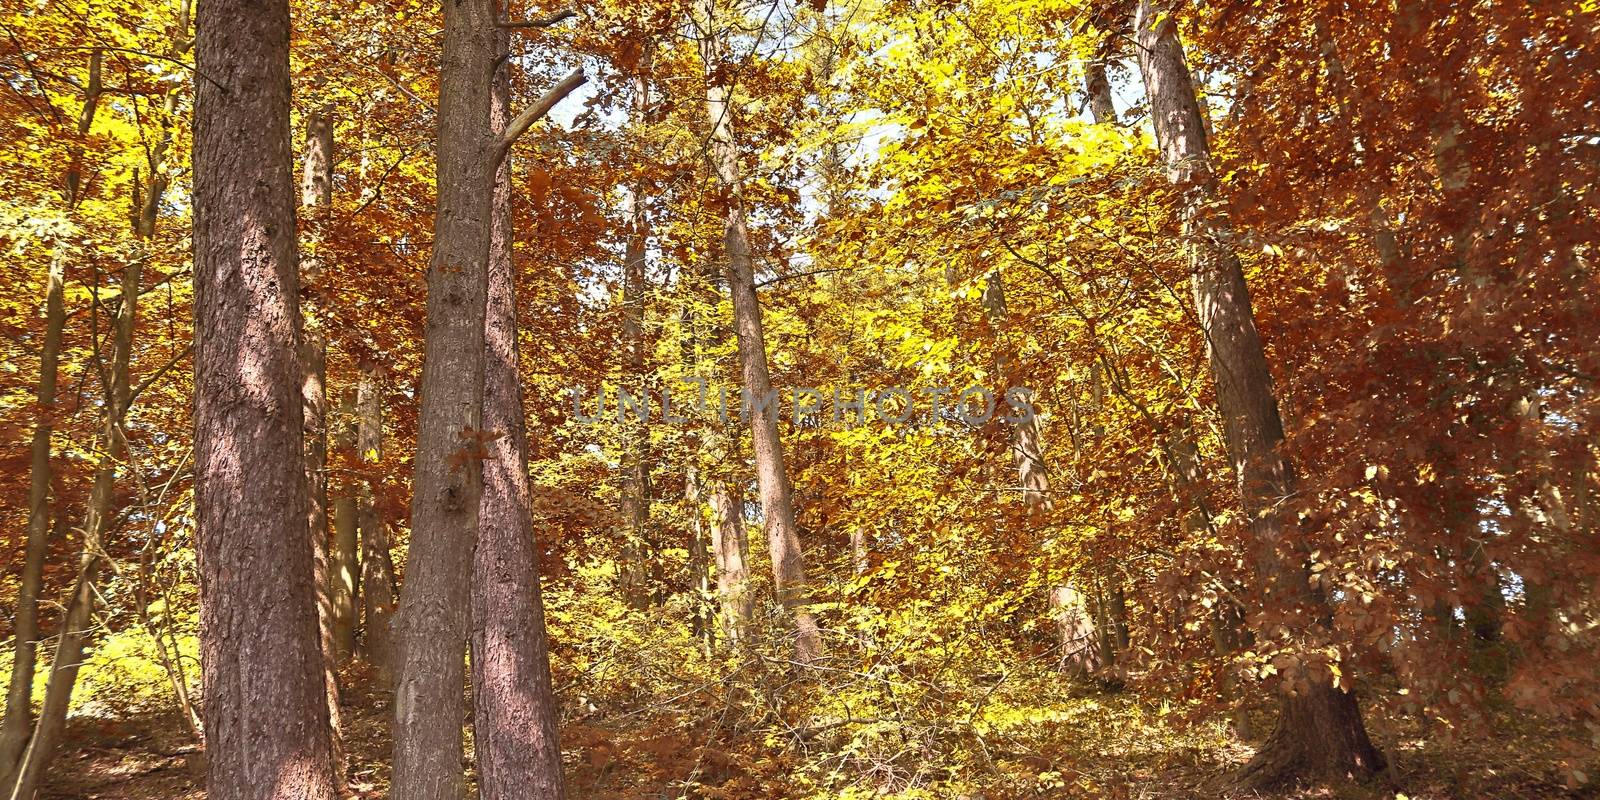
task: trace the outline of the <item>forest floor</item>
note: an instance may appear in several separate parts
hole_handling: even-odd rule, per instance
[[[784,745],[760,742],[705,744],[712,736],[674,728],[674,721],[635,713],[591,714],[562,728],[571,800],[649,800],[673,798],[745,799],[807,797],[948,798],[952,800],[1020,800],[1024,798],[1213,798],[1230,796],[1221,789],[1228,773],[1249,758],[1251,747],[1180,727],[1126,694],[1068,699],[1079,713],[1062,717],[1035,741],[994,755],[984,787],[969,791],[922,789],[900,792],[853,789],[831,795],[813,788],[793,795],[786,789]],[[1497,737],[1480,741],[1456,741],[1448,747],[1409,731],[1374,728],[1375,738],[1393,760],[1392,785],[1341,790],[1307,790],[1280,796],[1294,798],[1449,800],[1453,798],[1594,798],[1600,792],[1566,787],[1557,743],[1537,732],[1517,732],[1515,720],[1508,719]],[[106,719],[76,716],[41,797],[47,800],[198,800],[204,797],[204,756],[175,717],[151,715]],[[386,797],[389,707],[385,698],[368,694],[349,698],[343,712],[353,797]]]

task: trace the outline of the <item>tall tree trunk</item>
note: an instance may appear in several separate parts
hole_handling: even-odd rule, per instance
[[[29,521],[13,631],[15,644],[4,718],[0,725],[0,775],[10,776],[26,745],[32,720],[32,694],[39,636],[38,605],[50,529],[51,440],[53,429],[59,358],[65,325],[64,286],[66,256],[58,249],[51,262],[47,282],[45,304],[45,330],[36,395],[39,414],[30,447]],[[96,49],[90,53],[89,73],[77,127],[78,140],[86,138],[92,127],[102,90],[102,50]],[[64,181],[66,202],[69,212],[76,207],[81,180],[82,145],[73,145]]]
[[[870,558],[865,529],[860,525],[851,526],[850,536],[852,574],[858,577],[865,575],[870,567]]]
[[[342,790],[345,765],[341,730],[337,673],[336,617],[338,604],[334,566],[328,549],[329,531],[327,467],[328,427],[326,376],[327,341],[325,324],[321,312],[321,281],[325,267],[318,251],[317,226],[325,220],[331,202],[333,151],[333,123],[323,109],[316,109],[306,114],[306,136],[301,187],[301,203],[312,232],[300,264],[301,287],[305,297],[302,307],[301,390],[308,502],[308,529],[312,548],[319,636],[336,778]]]
[[[316,612],[300,386],[301,318],[299,309],[294,188],[290,142],[289,11],[287,1],[206,0],[197,20],[197,67],[208,79],[196,81],[194,167],[196,497],[201,603],[201,646],[209,770],[206,795],[213,800],[332,800],[337,790]]]
[[[507,158],[500,163],[494,179],[484,362],[483,425],[498,436],[488,443],[484,461],[479,540],[472,567],[472,681],[474,696],[474,728],[480,792],[484,800],[527,798],[558,800],[564,796],[561,761],[538,567],[539,559],[530,508],[526,427],[520,378],[514,266],[511,163]],[[497,71],[493,83],[491,129],[499,134],[509,122],[509,65]],[[507,45],[502,31],[499,48],[503,54]]]
[[[395,664],[395,633],[391,628],[397,593],[394,565],[386,528],[378,510],[373,476],[367,472],[360,478],[357,515],[361,554],[360,562],[361,652],[364,659],[376,667],[382,687],[392,688]],[[379,369],[367,363],[362,368],[357,390],[357,446],[361,463],[368,468],[382,460],[382,399]]]
[[[1129,646],[1126,594],[1120,576],[1114,574],[1102,575],[1105,585],[1098,593],[1096,615],[1102,650],[1108,665],[1115,665],[1118,658]],[[1096,60],[1087,65],[1085,87],[1094,124],[1115,124],[1119,121],[1104,60]],[[1092,364],[1092,373],[1095,413],[1103,413],[1104,379],[1096,364]],[[1097,418],[1092,427],[1097,437],[1104,436],[1104,424]]]
[[[748,541],[740,500],[732,484],[725,480],[713,480],[705,487],[706,501],[711,511],[711,536],[713,556],[716,566],[717,594],[720,606],[721,628],[729,644],[740,644],[748,641],[750,622],[754,615],[755,597],[749,590]]]
[[[98,574],[104,558],[103,541],[114,512],[117,466],[126,456],[126,439],[122,428],[132,397],[129,370],[143,269],[148,257],[148,241],[154,234],[159,208],[168,183],[163,164],[172,138],[171,125],[177,94],[169,89],[161,108],[162,135],[146,155],[148,178],[141,184],[136,171],[132,201],[135,250],[122,272],[111,340],[110,365],[105,364],[105,354],[96,351],[96,364],[105,396],[101,448],[82,529],[84,538],[77,576],[66,604],[45,698],[27,747],[15,769],[9,795],[15,800],[26,800],[34,795],[61,738],[89,634]],[[176,23],[169,33],[169,54],[182,55],[189,22],[189,7],[186,1],[180,4]],[[75,202],[76,185],[68,183]]]
[[[1048,605],[1057,622],[1061,647],[1060,665],[1079,676],[1090,675],[1106,665],[1107,660],[1090,606],[1090,598],[1077,581],[1069,580],[1049,590]],[[1010,428],[1012,461],[1017,471],[1028,519],[1032,523],[1042,523],[1052,507],[1049,480],[1040,443],[1037,416]],[[997,269],[988,276],[983,297],[985,310],[996,329],[1005,325],[1007,313],[1002,275]],[[996,375],[1001,382],[1009,383],[1016,373],[1016,359],[998,332],[995,338],[994,359]],[[1003,392],[1009,387],[1001,386],[999,390]]]
[[[709,659],[716,646],[716,634],[721,603],[713,586],[714,576],[721,572],[717,557],[716,529],[708,525],[703,512],[701,479],[697,469],[691,464],[685,472],[685,502],[691,512],[688,536],[687,578],[694,600],[691,607],[691,628],[696,640],[701,643],[702,651]]]
[[[60,348],[65,320],[63,293],[64,259],[58,256],[51,263],[46,298],[46,332],[36,396],[40,411],[31,446],[30,514],[23,568],[14,624],[15,646],[4,721],[0,726],[0,774],[10,776],[27,742],[32,720],[32,694],[39,635],[38,602],[42,587],[42,576],[50,529],[50,506],[49,501],[51,440]]]
[[[735,461],[729,453],[730,438],[719,421],[707,421],[701,444],[703,462],[711,469],[690,468],[686,487],[689,503],[697,520],[704,520],[710,511],[708,531],[715,574],[718,626],[727,644],[734,645],[749,642],[755,596],[748,590],[748,537],[742,511],[742,503],[734,483],[724,476],[725,466]],[[694,374],[701,374],[700,349],[702,341],[699,320],[693,308],[699,303],[690,303],[682,313],[683,329],[689,332],[684,341],[684,360]],[[717,291],[718,271],[708,258],[700,275],[707,295],[714,296]],[[714,345],[725,341],[726,329],[712,320],[708,337]]]
[[[470,578],[478,535],[481,486],[484,331],[494,173],[490,118],[491,92],[497,55],[496,4],[490,0],[463,0],[445,4],[437,137],[437,205],[433,249],[428,271],[428,303],[412,507],[412,535],[406,585],[398,611],[403,640],[395,702],[393,795],[410,800],[458,800],[464,792],[462,731],[465,651],[469,632]]]
[[[332,532],[329,560],[331,588],[331,614],[333,645],[332,653],[336,663],[342,663],[354,653],[355,647],[359,584],[358,491],[357,482],[347,479],[332,502]],[[338,422],[334,436],[334,445],[339,452],[349,454],[356,450],[358,442],[357,402],[358,387],[349,387],[342,395]]]
[[[1171,180],[1183,192],[1185,222],[1194,264],[1193,291],[1215,381],[1228,455],[1234,466],[1241,503],[1253,539],[1252,560],[1266,605],[1308,615],[1307,626],[1325,627],[1328,610],[1324,599],[1310,590],[1303,543],[1294,541],[1293,522],[1276,507],[1279,498],[1294,496],[1295,480],[1290,464],[1280,452],[1284,436],[1270,374],[1255,323],[1241,264],[1227,243],[1228,233],[1214,206],[1215,188],[1204,125],[1171,8],[1153,0],[1140,0],[1135,19],[1139,65],[1151,107],[1157,143]],[[1354,695],[1332,685],[1329,672],[1319,666],[1290,677],[1281,693],[1277,727],[1239,777],[1246,786],[1262,788],[1310,779],[1365,778],[1383,767],[1384,759],[1368,739]],[[1292,683],[1301,683],[1300,691],[1288,691]]]
[[[624,471],[621,502],[621,516],[627,528],[620,575],[625,600],[635,608],[648,604],[649,592],[646,586],[651,546],[646,540],[649,512],[648,436],[642,425],[630,421],[625,432],[627,451],[623,459]],[[648,392],[641,383],[645,374],[645,342],[643,323],[646,283],[646,254],[648,224],[643,197],[643,184],[640,180],[630,187],[623,211],[627,227],[624,257],[623,308],[623,334],[627,358],[625,382],[629,387]],[[645,75],[647,59],[643,59],[633,80],[633,111],[636,120],[642,122],[648,108],[648,83]]]
[[[1106,63],[1102,60],[1093,60],[1086,66],[1085,88],[1092,121],[1097,124],[1116,123],[1118,120],[1110,84],[1107,74]]]
[[[101,437],[101,449],[82,529],[84,537],[77,575],[66,605],[43,704],[27,748],[17,769],[10,796],[14,800],[32,799],[59,742],[90,633],[90,624],[96,594],[95,585],[104,556],[103,539],[114,511],[117,466],[126,456],[126,440],[121,429],[131,394],[129,379],[129,362],[143,260],[135,256],[123,270],[112,341],[111,364],[101,369],[105,390],[105,409]]]
[[[699,0],[699,50],[708,77],[706,107],[711,132],[710,156],[720,187],[726,215],[724,240],[728,264],[727,276],[734,311],[736,335],[747,402],[759,486],[777,599],[793,617],[796,631],[795,652],[798,662],[810,662],[822,655],[821,634],[809,605],[803,556],[795,523],[795,513],[777,422],[778,402],[763,403],[772,391],[765,349],[761,310],[755,285],[736,140],[734,134],[732,101],[725,81],[723,33],[718,28],[716,0]]]

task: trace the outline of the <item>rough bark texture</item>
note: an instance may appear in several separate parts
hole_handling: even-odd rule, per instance
[[[207,796],[213,800],[322,800],[336,797],[333,754],[317,625],[302,426],[299,311],[294,188],[289,123],[289,9],[286,1],[206,0],[197,19],[197,68],[213,80],[196,80],[194,157],[196,328],[195,473],[201,603],[201,647],[208,758]]]
[[[490,0],[462,0],[445,4],[437,138],[438,203],[428,277],[427,321],[412,505],[412,537],[405,590],[398,610],[403,642],[395,703],[393,795],[408,800],[458,800],[464,793],[462,730],[465,650],[469,632],[469,588],[476,540],[481,483],[484,328],[493,180],[490,98],[496,55],[495,4]]]
[[[539,561],[530,506],[525,418],[519,368],[513,237],[511,165],[508,158],[499,165],[494,181],[485,344],[483,426],[498,436],[487,444],[479,516],[479,537],[472,568],[473,630],[471,640],[475,746],[480,794],[486,800],[560,800],[564,795],[561,761],[538,567]],[[508,68],[499,70],[494,79],[490,127],[497,133],[503,131],[510,117]]]
[[[394,565],[386,528],[376,505],[376,488],[369,474],[360,481],[357,514],[361,554],[360,566],[361,654],[366,661],[376,667],[381,685],[391,688],[394,678],[396,636],[392,627],[397,591]],[[357,445],[363,466],[379,463],[382,452],[382,399],[380,375],[375,367],[365,365],[357,389]]]
[[[41,411],[30,446],[29,520],[13,630],[15,644],[4,717],[0,725],[0,775],[10,776],[27,743],[32,717],[31,701],[39,635],[38,604],[50,528],[51,443],[60,351],[66,318],[64,299],[65,257],[58,252],[52,261],[48,277],[45,302],[45,336],[41,351],[39,378],[35,398]],[[90,54],[89,73],[76,133],[85,138],[92,127],[102,90],[102,52],[97,49]],[[81,146],[74,146],[64,178],[65,200],[69,210],[76,206],[81,179]]]
[[[699,0],[699,50],[708,76],[706,106],[711,131],[710,156],[720,187],[726,215],[724,241],[744,392],[759,403],[771,390],[760,307],[755,285],[740,170],[729,91],[718,76],[727,74],[720,67],[725,47],[716,14],[716,0]],[[823,654],[820,631],[810,610],[803,557],[797,531],[793,503],[777,422],[777,403],[748,409],[756,467],[776,594],[781,604],[794,618],[796,631],[795,650],[797,661],[810,662]]]
[[[1253,565],[1267,605],[1287,608],[1309,616],[1308,625],[1326,614],[1325,602],[1309,588],[1302,549],[1292,538],[1291,522],[1276,506],[1278,498],[1294,496],[1295,476],[1280,450],[1285,435],[1240,262],[1228,244],[1226,225],[1210,202],[1214,195],[1207,139],[1195,91],[1170,7],[1148,0],[1140,0],[1135,20],[1139,65],[1151,107],[1157,143],[1171,180],[1183,194],[1186,226],[1194,261],[1193,292],[1211,363],[1227,451],[1234,467],[1243,511],[1250,522]],[[1333,686],[1326,670],[1312,669],[1299,677],[1300,692],[1282,691],[1277,727],[1239,778],[1248,787],[1263,788],[1308,780],[1368,777],[1383,767],[1383,758],[1368,739],[1354,695]]]

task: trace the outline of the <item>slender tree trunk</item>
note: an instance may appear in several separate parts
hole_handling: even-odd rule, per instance
[[[1075,580],[1070,580],[1049,590],[1048,605],[1057,622],[1061,647],[1060,665],[1078,676],[1089,676],[1106,665],[1107,661],[1090,607],[1090,599]],[[1039,438],[1038,420],[1034,418],[1010,428],[1012,459],[1018,474],[1028,518],[1032,523],[1042,523],[1053,506],[1048,475]],[[997,327],[1004,325],[1007,315],[1003,279],[997,270],[989,275],[983,297],[984,308],[993,324]],[[1016,359],[998,334],[994,351],[995,369],[1000,380],[1009,382],[1016,371]],[[1003,386],[998,389],[1003,393],[1008,387]]]
[[[298,292],[295,204],[290,141],[289,10],[285,1],[206,0],[197,23],[197,68],[211,80],[196,80],[194,165],[196,321],[195,473],[201,603],[201,646],[209,770],[206,795],[213,800],[332,800],[337,790],[316,612],[300,385],[301,322]]]
[[[723,476],[725,466],[735,460],[728,454],[730,439],[720,422],[707,422],[701,447],[708,470],[691,469],[686,489],[697,520],[705,520],[705,512],[710,511],[708,532],[715,573],[718,625],[727,644],[736,645],[750,641],[755,597],[748,589],[748,537],[743,518],[742,505],[734,483]],[[684,359],[698,375],[700,338],[698,320],[689,306],[683,311],[683,328],[692,332],[684,341]],[[719,272],[708,259],[701,275],[708,295],[715,295]],[[715,344],[725,341],[726,331],[712,320],[709,337]]]
[[[362,612],[361,649],[363,658],[377,668],[380,684],[387,689],[392,689],[395,665],[395,633],[391,627],[397,594],[395,569],[386,528],[378,510],[373,476],[369,472],[360,479],[357,518],[361,550],[359,595]],[[357,444],[361,463],[368,468],[382,460],[382,397],[379,370],[371,365],[363,365],[357,392]]]
[[[347,480],[332,503],[332,532],[330,556],[333,652],[336,663],[342,663],[354,653],[355,647],[359,584],[358,489],[355,481]],[[334,439],[336,450],[347,454],[356,450],[358,437],[356,404],[358,389],[352,386],[343,395]]]
[[[336,638],[338,598],[334,565],[328,549],[329,531],[327,467],[328,431],[326,372],[327,339],[319,301],[324,265],[320,256],[315,227],[324,220],[331,202],[333,151],[333,123],[324,111],[319,108],[306,114],[306,138],[301,187],[301,205],[313,231],[300,264],[301,286],[306,297],[302,307],[301,390],[308,502],[307,522],[313,557],[319,637],[336,778],[342,791],[345,766],[340,718]]]
[[[822,655],[821,634],[809,605],[803,556],[795,523],[793,501],[777,424],[778,402],[763,403],[772,391],[766,355],[761,311],[755,285],[746,216],[742,196],[742,181],[730,93],[722,78],[725,46],[716,15],[716,0],[699,0],[701,29],[698,47],[708,76],[706,108],[711,131],[710,155],[719,183],[726,214],[724,243],[728,260],[728,277],[745,392],[751,401],[743,411],[749,415],[757,473],[776,593],[781,605],[793,616],[796,630],[795,653],[799,662],[810,662]]]
[[[526,429],[520,377],[514,267],[511,165],[508,158],[499,164],[494,181],[484,362],[483,425],[495,434],[484,458],[479,540],[472,567],[473,630],[471,639],[475,745],[481,794],[484,800],[523,798],[558,800],[564,796],[561,760],[538,567],[539,559],[530,508]],[[499,134],[509,122],[509,66],[495,73],[490,128]],[[503,31],[497,48],[503,53],[507,45]]]
[[[39,636],[38,605],[50,529],[51,438],[53,430],[59,359],[66,318],[64,302],[65,255],[58,250],[53,258],[47,280],[45,304],[45,336],[41,352],[40,375],[36,393],[39,415],[30,448],[30,479],[28,532],[13,629],[15,645],[4,718],[0,725],[0,775],[10,777],[28,739],[32,718],[32,694]],[[89,75],[76,131],[80,140],[87,137],[92,127],[102,90],[102,50],[96,49],[90,53]],[[65,200],[69,211],[76,207],[81,180],[82,145],[73,145],[65,177]]]
[[[685,501],[691,512],[688,534],[688,551],[687,568],[690,588],[695,597],[691,613],[692,632],[707,657],[711,656],[716,646],[716,634],[721,603],[713,587],[714,576],[720,572],[717,554],[716,530],[708,525],[702,511],[702,494],[701,479],[697,469],[691,464],[685,474]]]
[[[36,396],[41,411],[31,446],[30,507],[29,524],[14,626],[15,646],[4,721],[0,726],[0,774],[10,776],[27,743],[32,721],[32,694],[39,636],[38,605],[50,529],[50,506],[49,501],[51,440],[60,348],[65,320],[63,293],[64,261],[58,256],[51,264],[46,297],[46,334],[41,358],[40,375]]]
[[[705,493],[711,512],[711,533],[713,556],[717,569],[717,591],[720,607],[721,627],[728,642],[736,645],[748,641],[750,623],[754,615],[755,597],[749,590],[748,541],[740,502],[733,486],[726,480],[708,482]]]
[[[1119,576],[1114,573],[1102,576],[1106,584],[1097,603],[1097,625],[1100,629],[1100,638],[1107,665],[1115,665],[1119,657],[1129,646],[1126,594]],[[1097,124],[1115,124],[1119,121],[1104,60],[1096,60],[1087,65],[1085,85],[1093,122]],[[1096,363],[1092,368],[1096,414],[1100,413],[1104,406],[1104,379]],[[1096,437],[1104,436],[1104,425],[1097,418],[1093,426]]]
[[[858,577],[865,575],[870,567],[870,559],[865,528],[859,525],[851,527],[850,534],[852,574]]]
[[[650,594],[647,583],[651,546],[646,540],[649,514],[648,436],[640,424],[629,422],[625,434],[627,440],[621,498],[621,515],[627,530],[620,575],[625,599],[634,608],[648,605]],[[630,389],[648,391],[642,384],[645,374],[645,340],[643,325],[646,284],[646,249],[649,232],[642,184],[640,180],[630,187],[624,206],[624,217],[627,221],[623,270],[623,337],[627,358],[625,382]],[[632,81],[632,104],[635,121],[642,123],[649,109],[647,56],[640,61]]]
[[[90,633],[97,577],[104,557],[103,539],[114,511],[117,466],[127,454],[122,426],[131,393],[128,374],[143,259],[134,257],[123,270],[112,341],[111,364],[103,369],[106,409],[102,425],[101,450],[82,530],[84,537],[77,575],[66,605],[43,706],[12,785],[10,797],[14,800],[32,799],[59,742]]]
[[[490,0],[464,0],[445,4],[437,138],[437,209],[433,250],[428,272],[428,304],[412,508],[412,535],[406,587],[398,610],[403,642],[395,703],[393,795],[408,800],[458,800],[464,792],[462,731],[465,651],[469,632],[470,581],[478,535],[484,433],[482,427],[485,316],[494,172],[490,119],[491,91],[497,55],[496,4]]]
[[[97,578],[104,557],[103,540],[114,512],[117,466],[126,456],[126,440],[122,427],[132,398],[129,371],[143,268],[148,256],[148,241],[154,234],[159,207],[168,183],[163,166],[172,136],[167,126],[147,156],[148,178],[142,185],[136,173],[132,202],[135,251],[122,270],[108,364],[103,353],[96,352],[96,362],[104,392],[104,408],[101,451],[82,528],[84,538],[77,576],[66,604],[43,705],[26,750],[16,768],[10,788],[12,800],[26,800],[35,794],[62,735],[89,633]],[[182,54],[189,21],[187,1],[180,6],[169,49],[174,56]],[[160,122],[170,127],[177,95],[169,90],[162,106]],[[77,187],[69,181],[69,191],[75,199]]]
[[[1252,560],[1267,606],[1307,615],[1306,624],[1320,626],[1329,612],[1324,599],[1310,590],[1303,543],[1294,540],[1293,522],[1277,508],[1278,498],[1294,496],[1295,480],[1291,466],[1280,452],[1284,435],[1264,351],[1255,324],[1242,266],[1228,244],[1228,232],[1214,205],[1215,193],[1205,129],[1171,8],[1152,0],[1140,0],[1135,20],[1139,65],[1151,107],[1157,142],[1171,180],[1185,196],[1184,216],[1194,260],[1193,291],[1214,376],[1228,454],[1235,468],[1242,508],[1253,538]],[[1384,766],[1383,757],[1368,739],[1354,695],[1332,685],[1327,669],[1305,668],[1284,683],[1276,729],[1239,777],[1246,786],[1262,788],[1313,779],[1366,778]],[[1293,683],[1301,684],[1300,691],[1288,691]]]
[[[1216,536],[1211,513],[1203,494],[1202,483],[1203,476],[1199,450],[1192,432],[1186,424],[1172,432],[1164,447],[1168,462],[1166,477],[1186,534],[1193,540]],[[1242,612],[1228,597],[1217,601],[1211,623],[1211,636],[1214,650],[1219,657],[1230,659],[1236,654],[1248,648],[1252,638],[1245,626]],[[1238,708],[1233,718],[1234,733],[1241,740],[1254,739],[1255,733],[1247,708]],[[1222,680],[1224,695],[1237,704],[1242,703],[1246,694],[1235,676],[1228,674]]]

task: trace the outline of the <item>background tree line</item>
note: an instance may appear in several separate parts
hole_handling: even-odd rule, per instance
[[[1473,793],[1513,764],[1528,792],[1583,791],[1593,767],[1600,476],[1594,344],[1600,77],[1594,4],[1106,2],[516,4],[121,0],[7,5],[0,14],[3,122],[15,156],[0,170],[5,370],[0,416],[10,677],[0,743],[1,792],[33,798],[89,720],[159,720],[191,741],[209,797],[535,797],[1104,795],[1145,784],[1201,794],[1213,774],[1247,790],[1327,782]],[[1041,416],[1025,426],[917,411],[902,424],[799,422],[773,409],[680,425],[573,419],[570,385],[659,393],[691,379],[759,397],[774,387],[1030,387]]]

